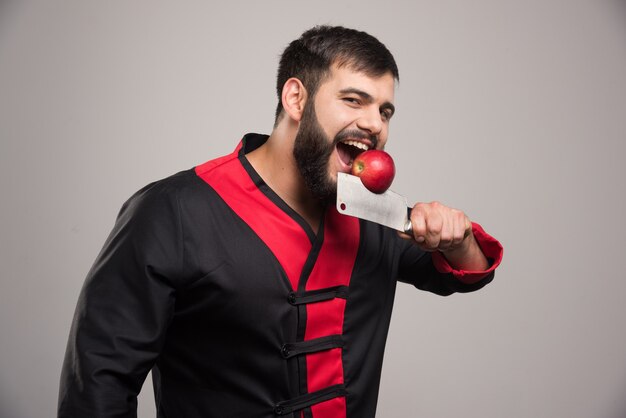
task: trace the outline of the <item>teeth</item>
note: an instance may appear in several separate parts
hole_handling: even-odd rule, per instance
[[[353,146],[366,151],[368,150],[368,146],[363,143],[351,140],[349,140],[344,142],[345,144]]]

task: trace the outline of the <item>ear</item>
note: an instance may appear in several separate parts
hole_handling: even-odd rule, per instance
[[[299,122],[301,119],[308,95],[304,86],[299,79],[292,77],[286,81],[283,87],[281,99],[284,112],[292,119]]]

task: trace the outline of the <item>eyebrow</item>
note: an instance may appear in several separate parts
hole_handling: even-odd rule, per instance
[[[370,103],[374,101],[373,97],[368,93],[362,90],[351,87],[340,90],[339,94],[355,94],[359,96],[364,100]],[[381,105],[380,109],[386,110],[390,110],[392,116],[395,112],[395,107],[391,102],[386,102]]]

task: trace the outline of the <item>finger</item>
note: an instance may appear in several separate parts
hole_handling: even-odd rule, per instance
[[[449,249],[452,244],[454,238],[455,230],[455,219],[454,215],[450,209],[444,207],[439,210],[440,214],[442,218],[442,227],[439,240],[438,249],[442,251]]]
[[[444,226],[444,219],[440,210],[439,210],[437,202],[432,202],[426,207],[425,216],[426,227],[425,244],[429,249],[434,251],[439,248],[442,233]]]
[[[454,234],[453,239],[451,244],[451,248],[458,247],[462,243],[466,236],[466,232],[468,224],[471,226],[466,216],[462,211],[455,210],[453,211],[454,223]]]
[[[406,240],[412,240],[413,238],[413,236],[403,232],[399,231],[397,231],[399,237]]]
[[[417,243],[424,243],[427,234],[426,221],[426,208],[424,204],[419,203],[414,206],[411,212],[411,223],[412,225],[413,237]]]

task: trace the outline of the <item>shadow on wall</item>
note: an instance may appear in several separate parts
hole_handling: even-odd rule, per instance
[[[608,416],[611,418],[622,418],[626,417],[626,400],[624,400],[622,405],[620,407],[616,408],[614,412],[613,412]]]
[[[17,4],[17,0],[0,0],[0,19],[2,16],[6,16],[8,15],[7,10],[8,12],[9,7],[13,6]]]
[[[11,401],[7,396],[8,390],[0,390],[0,417],[13,418],[21,418],[22,416],[18,412],[15,405]],[[0,384],[0,388],[4,388],[4,384]],[[0,5],[1,6],[3,0],[0,0]],[[54,413],[56,415],[56,405]],[[1,12],[2,8],[0,6],[0,12]]]
[[[626,393],[626,376],[620,388],[616,388],[616,400],[614,409],[610,410],[609,417],[612,418],[622,418],[626,417],[626,397],[623,396],[623,393]],[[625,5],[626,8],[626,1],[624,1]]]
[[[12,12],[14,11],[18,4],[18,0],[0,0],[0,28],[7,26],[5,22],[13,16]]]

